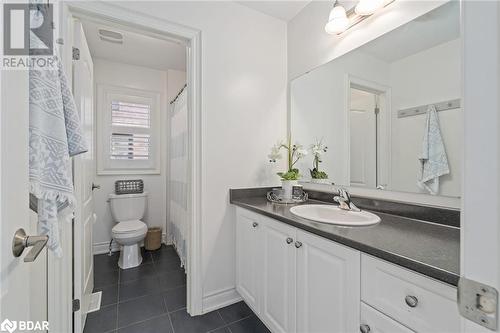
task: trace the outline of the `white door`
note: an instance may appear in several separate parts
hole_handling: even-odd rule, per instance
[[[261,308],[262,318],[272,332],[295,332],[295,293],[296,259],[295,236],[296,229],[290,226],[267,218],[262,218],[262,234],[263,242],[262,246],[263,254],[262,260],[264,264],[262,268],[262,304]]]
[[[237,290],[247,303],[255,312],[259,313],[258,294],[259,296],[259,283],[258,278],[260,270],[260,247],[259,242],[261,229],[258,216],[250,212],[244,210],[238,209],[236,227],[236,256],[237,260],[236,279],[236,286]]]
[[[351,249],[303,231],[297,230],[297,240],[302,244],[297,250],[297,285],[296,310],[297,332],[317,333],[330,332],[359,332],[360,296],[360,252]]]
[[[74,157],[74,178],[75,194],[77,202],[73,229],[74,245],[74,298],[80,300],[80,310],[74,313],[74,325],[76,333],[84,332],[83,330],[93,288],[92,230],[95,219],[93,196],[93,181],[95,174],[95,157],[93,141],[94,135],[93,73],[93,64],[82,26],[76,19],[73,23],[74,40],[72,45],[79,50],[79,57],[73,58],[73,92],[76,104],[79,111],[83,128],[89,147],[89,152]]]
[[[377,145],[376,138],[376,123],[375,102],[375,95],[371,93],[352,88],[351,87],[350,110],[350,186],[376,188],[376,177],[377,173],[376,160]]]
[[[13,236],[18,229],[23,228],[28,236],[37,235],[36,218],[35,214],[29,211],[28,158],[28,71],[7,71],[0,71],[1,96],[0,101],[0,217],[0,246],[1,250],[0,261],[0,331],[8,331],[16,326],[22,328],[22,321],[47,321],[47,253],[45,248],[32,263],[23,261],[33,248],[26,248],[20,257],[14,257],[12,250]]]

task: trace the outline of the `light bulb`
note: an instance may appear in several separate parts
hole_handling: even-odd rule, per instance
[[[330,12],[328,22],[325,26],[325,31],[330,34],[338,34],[344,32],[348,28],[349,24],[349,19],[347,18],[346,11],[344,7],[340,5],[336,5]]]
[[[360,0],[358,4],[356,5],[355,9],[355,13],[362,16],[366,16],[371,15],[376,11],[381,8],[384,4],[384,0]]]

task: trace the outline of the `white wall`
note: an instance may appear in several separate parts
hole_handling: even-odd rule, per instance
[[[426,116],[422,115],[401,118],[397,118],[397,110],[460,98],[461,94],[461,39],[456,39],[394,62],[390,66],[392,94],[392,173],[391,188],[402,191],[427,193],[416,186],[416,181],[420,164],[416,157],[421,154],[423,133]],[[450,174],[440,177],[440,188],[439,195],[459,197],[461,192],[462,142],[458,139],[463,136],[463,111],[461,108],[438,112],[441,131],[444,142],[450,168]]]
[[[229,203],[228,190],[232,187],[239,187],[276,184],[279,180],[268,165],[267,156],[269,149],[278,138],[284,138],[286,134],[286,91],[287,87],[286,58],[286,23],[232,2],[155,2],[117,2],[121,6],[162,19],[200,29],[202,37],[202,189],[201,197],[202,201],[202,248],[201,252],[204,310],[235,300],[235,260],[234,209]]]
[[[113,85],[128,88],[145,90],[160,93],[161,145],[161,174],[141,175],[96,175],[95,183],[101,185],[101,189],[95,191],[95,211],[97,215],[97,221],[93,228],[94,252],[99,252],[107,250],[111,236],[111,230],[115,223],[112,218],[107,198],[109,193],[114,193],[114,181],[121,179],[143,179],[145,190],[149,193],[147,211],[143,221],[150,227],[157,226],[162,228],[165,234],[167,209],[166,200],[167,186],[166,179],[167,175],[166,168],[167,134],[167,113],[170,97],[176,95],[179,87],[185,83],[185,73],[177,71],[165,71],[107,61],[100,59],[94,59],[94,76],[96,85],[101,84]],[[167,88],[169,84],[173,85],[171,89]],[[100,117],[96,117],[96,121],[100,121]],[[98,146],[105,143],[97,142]],[[95,112],[102,112],[98,108]]]

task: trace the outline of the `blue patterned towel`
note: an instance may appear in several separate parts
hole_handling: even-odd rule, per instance
[[[427,111],[427,116],[424,131],[422,155],[419,158],[421,164],[420,167],[420,174],[417,183],[419,187],[429,192],[430,194],[435,195],[439,193],[439,177],[450,173],[447,157],[443,140],[441,134],[437,112],[434,105],[430,105]]]
[[[29,75],[29,169],[30,191],[38,200],[38,232],[49,236],[48,248],[55,252],[56,256],[62,257],[62,250],[59,243],[58,219],[71,219],[73,215],[74,196],[73,192],[71,156],[86,152],[88,148],[82,131],[78,112],[69,86],[58,58],[54,56],[54,62],[58,68],[50,69],[31,69]],[[59,212],[58,207],[69,207]]]

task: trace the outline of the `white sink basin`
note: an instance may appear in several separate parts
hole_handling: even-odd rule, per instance
[[[291,208],[290,212],[295,215],[306,219],[318,222],[346,226],[365,226],[374,225],[380,222],[382,220],[376,215],[365,211],[357,212],[344,210],[332,205],[299,205]]]

